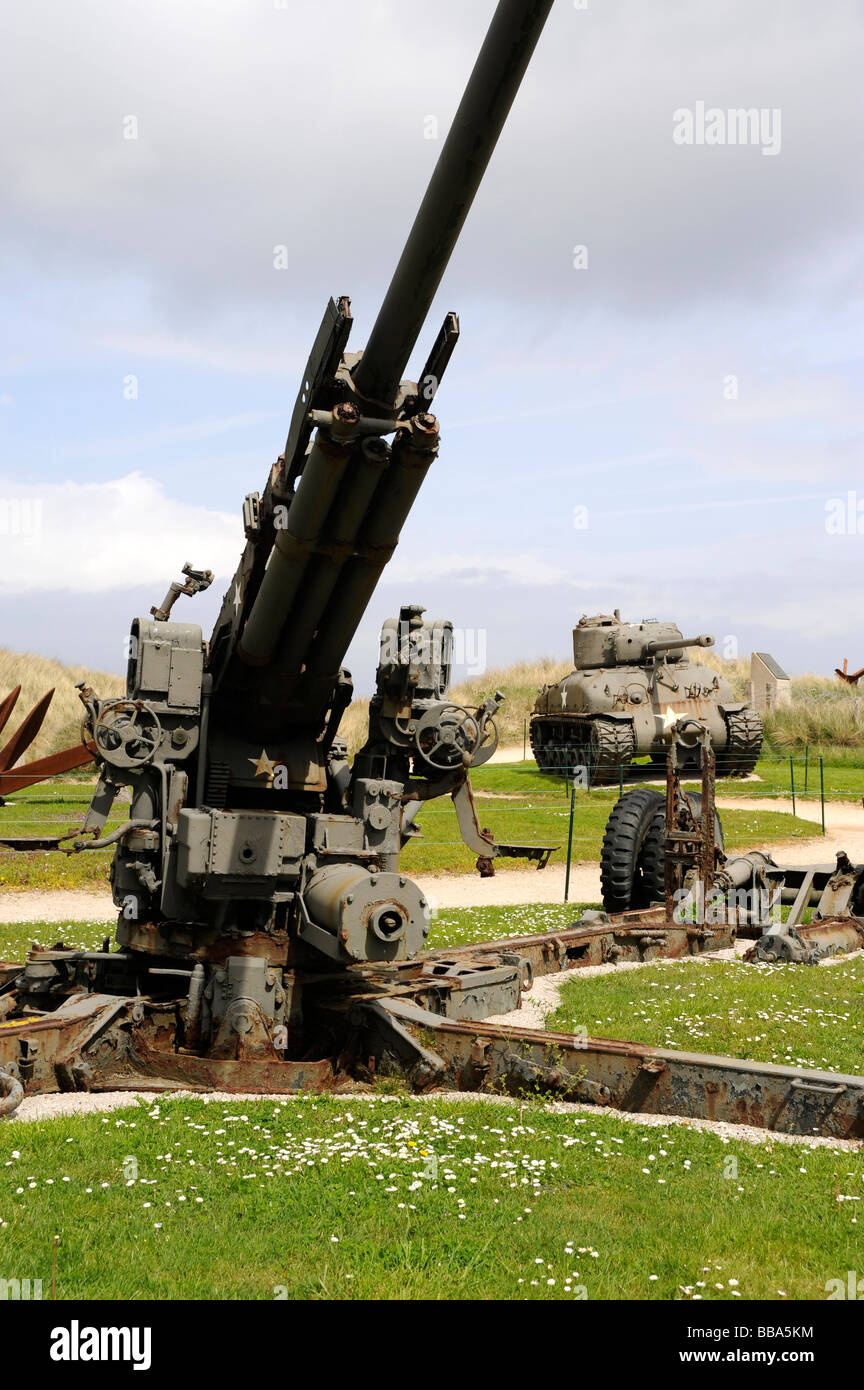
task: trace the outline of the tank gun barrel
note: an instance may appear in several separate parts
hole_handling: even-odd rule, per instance
[[[391,406],[403,374],[554,0],[500,0],[400,259],[355,374],[355,386],[364,399]]]
[[[714,636],[706,634],[702,634],[693,638],[688,639],[683,637],[677,638],[654,639],[646,643],[644,649],[645,656],[651,656],[672,651],[678,651],[695,646],[703,648],[714,646]]]

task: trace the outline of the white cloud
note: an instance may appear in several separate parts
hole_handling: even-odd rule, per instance
[[[0,596],[21,595],[62,590],[90,594],[152,584],[156,603],[186,561],[213,570],[219,579],[232,575],[245,542],[238,516],[184,503],[168,496],[160,482],[134,471],[118,479],[96,483],[65,482],[31,487],[0,478],[0,546],[3,555]]]

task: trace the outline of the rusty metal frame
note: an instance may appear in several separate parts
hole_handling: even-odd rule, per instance
[[[664,1114],[755,1125],[789,1133],[848,1138],[864,1137],[864,1078],[652,1047],[641,1043],[569,1035],[486,1023],[488,1013],[505,1012],[538,975],[593,965],[680,958],[723,949],[735,940],[735,925],[712,926],[672,923],[660,908],[577,924],[569,930],[430,952],[400,967],[368,967],[309,978],[315,1035],[323,1042],[318,1056],[281,1060],[202,1057],[177,1045],[177,1002],[100,994],[73,994],[57,1011],[4,1019],[2,1004],[21,966],[0,963],[0,1076],[7,1091],[20,1084],[28,1094],[60,1090],[219,1090],[274,1093],[337,1090],[383,1073],[403,1075],[416,1090],[489,1091],[581,1101],[638,1113]],[[850,918],[832,924],[839,933],[848,932]],[[101,953],[69,952],[69,956],[98,959]],[[56,960],[56,950],[30,954]],[[852,929],[858,941],[864,929],[857,922]]]
[[[435,1017],[405,1001],[393,1000],[381,1004],[378,1015],[389,1014],[408,1032],[422,1033],[427,1057],[420,1058],[427,1070],[429,1052],[444,1063],[431,1082],[461,1091],[500,1090],[512,1095],[549,1095],[559,1099],[597,1104],[635,1113],[663,1114],[751,1125],[789,1133],[844,1138],[864,1138],[864,1077],[657,1048],[643,1044],[602,1038],[583,1038],[531,1029],[495,1027]],[[379,1030],[379,1065],[383,1070],[396,1051],[384,1030]]]

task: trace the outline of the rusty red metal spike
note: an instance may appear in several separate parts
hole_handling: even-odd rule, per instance
[[[84,765],[93,758],[93,745],[74,745],[25,764],[18,761],[34,741],[42,726],[54,693],[53,687],[33,707],[14,734],[0,750],[0,799],[37,783]],[[19,684],[0,703],[0,732],[3,729],[16,705],[21,689]]]
[[[21,690],[20,683],[11,692],[0,704],[0,732],[4,728],[14,708]]]
[[[864,674],[864,667],[853,673],[848,671],[848,660],[844,657],[842,669],[835,667],[835,673],[838,678],[845,683],[851,686],[856,686],[861,678]]]
[[[0,772],[4,772],[15,764],[24,751],[29,747],[39,732],[54,694],[53,687],[33,707],[15,733],[0,752]]]
[[[75,745],[47,756],[19,766],[10,771],[0,772],[0,796],[7,796],[34,784],[84,765],[93,759],[93,748],[83,745]]]

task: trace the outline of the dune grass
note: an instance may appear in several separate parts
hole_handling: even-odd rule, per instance
[[[80,666],[67,666],[56,660],[31,653],[19,654],[0,647],[0,700],[19,684],[22,688],[15,708],[0,738],[1,746],[37,701],[53,687],[54,694],[41,729],[25,755],[25,761],[37,759],[61,748],[78,744],[80,737],[80,728],[83,709],[74,684],[83,680],[104,697],[121,695],[126,685],[121,677]]]

